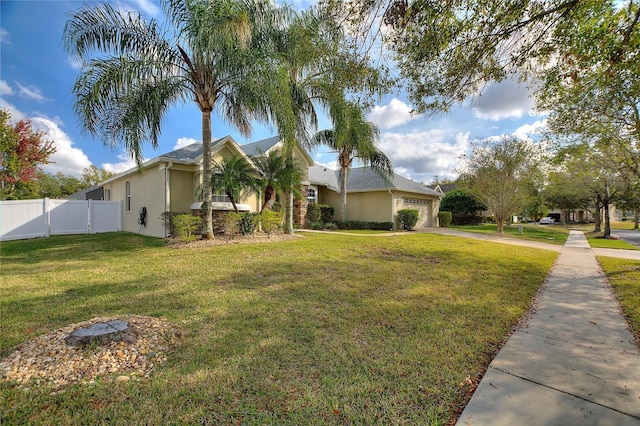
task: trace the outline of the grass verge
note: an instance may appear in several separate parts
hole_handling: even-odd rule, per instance
[[[640,345],[640,266],[637,261],[605,257],[598,257],[598,260],[615,292],[617,298],[620,302],[624,313],[629,323],[639,345]]]
[[[602,238],[602,233],[589,232],[585,232],[585,235],[589,243],[592,248],[608,248],[615,249],[636,250],[640,250],[639,248],[623,240],[617,239],[608,239]]]
[[[523,233],[519,235],[519,225],[504,225],[504,235],[526,240],[535,241],[563,245],[566,241],[569,231],[568,229],[560,227],[539,225],[535,224],[524,224],[523,227]],[[463,226],[459,225],[453,226],[449,226],[454,229],[486,234],[493,234],[497,235],[497,225],[493,224],[485,224],[481,225],[467,225]]]
[[[63,326],[99,316],[131,314],[165,317],[182,330],[181,340],[150,379],[117,384],[107,375],[93,386],[74,385],[55,395],[42,386],[32,386],[29,391],[3,382],[0,424],[404,424],[449,424],[464,405],[469,392],[508,333],[528,307],[557,255],[553,252],[429,234],[419,234],[382,238],[313,234],[287,242],[176,249],[165,247],[161,241],[127,233],[116,233],[6,242],[0,248],[3,276],[0,284],[2,320],[0,351],[5,356],[20,342]]]

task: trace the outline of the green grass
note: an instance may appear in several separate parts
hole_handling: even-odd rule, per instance
[[[639,344],[640,344],[640,265],[637,261],[604,257],[598,257],[598,260],[615,292],[616,296],[621,303],[624,314],[629,322]]]
[[[304,238],[269,244],[244,244],[179,250],[163,246],[161,241],[127,233],[117,233],[9,242],[1,244],[2,275],[0,307],[2,314],[1,352],[4,357],[19,343],[54,329],[98,316],[132,314],[165,317],[181,330],[181,339],[150,379],[120,384],[102,380],[95,386],[71,385],[61,394],[52,395],[46,388],[32,386],[29,393],[14,385],[2,384],[1,424],[373,424],[449,424],[463,406],[470,388],[467,377],[476,381],[511,329],[526,310],[557,255],[553,252],[429,234],[417,234],[379,238],[306,233]]]
[[[519,225],[504,225],[504,235],[526,240],[565,245],[569,230],[558,226],[554,226],[531,224],[523,225],[523,235],[519,234]],[[462,225],[449,226],[454,229],[486,234],[493,234],[497,235],[497,225],[493,224],[484,224],[482,225],[470,225],[460,226]]]
[[[639,248],[631,244],[619,239],[608,239],[602,238],[602,233],[588,232],[585,231],[585,235],[589,243],[592,248],[606,248],[617,249],[636,250],[640,250]]]

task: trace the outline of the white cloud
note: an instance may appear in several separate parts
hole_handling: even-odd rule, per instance
[[[13,124],[17,123],[19,121],[27,118],[27,116],[11,104],[2,99],[1,102],[2,106],[2,110],[3,109],[9,112],[11,116],[10,122]]]
[[[0,43],[4,43],[11,44],[10,38],[10,33],[5,29],[0,27]]]
[[[368,119],[376,124],[382,129],[388,129],[405,124],[414,119],[415,118],[411,114],[412,107],[394,97],[386,106],[375,106],[368,116]]]
[[[102,163],[101,167],[105,170],[109,172],[116,173],[121,173],[137,166],[135,161],[127,151],[123,151],[116,157],[122,161],[115,163]]]
[[[157,5],[152,2],[148,0],[135,0],[134,2],[137,6],[138,10],[139,9],[148,15],[154,17],[158,15],[160,11],[160,9]]]
[[[540,135],[547,130],[547,119],[543,119],[530,124],[526,124],[521,126],[515,130],[512,134],[520,139],[530,139],[530,135]]]
[[[73,146],[73,142],[65,132],[59,127],[57,123],[48,118],[39,116],[31,118],[33,128],[45,132],[44,140],[52,140],[57,151],[49,157],[52,163],[42,167],[47,172],[53,174],[60,172],[66,175],[71,175],[77,177],[81,177],[84,170],[90,166],[91,162],[85,153],[80,149]]]
[[[5,96],[9,96],[14,95],[13,90],[9,84],[4,80],[0,80],[0,95]]]
[[[177,150],[177,149],[199,142],[196,140],[192,138],[182,137],[177,139],[177,141],[173,148],[173,150]]]
[[[443,178],[453,178],[457,177],[455,170],[460,162],[460,156],[467,151],[469,144],[469,133],[462,133],[454,134],[448,131],[437,129],[422,132],[404,133],[394,133],[388,132],[381,135],[380,148],[392,161],[395,170],[398,174],[412,179],[416,181],[429,182],[436,176]]]
[[[161,10],[158,6],[151,1],[147,0],[132,0],[130,1],[118,1],[116,4],[117,9],[123,14],[132,13],[137,16],[139,14],[146,15],[152,17],[157,17]]]
[[[21,97],[29,99],[34,100],[41,103],[48,101],[49,99],[45,97],[37,86],[29,85],[31,86],[24,86],[19,83],[15,83],[18,87],[19,91],[18,93]]]
[[[475,99],[472,103],[472,107],[476,116],[480,118],[496,121],[507,118],[521,118],[524,114],[534,115],[535,102],[529,90],[523,85],[513,80],[506,80],[502,82],[489,85],[484,92]]]

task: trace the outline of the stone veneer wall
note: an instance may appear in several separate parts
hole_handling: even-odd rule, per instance
[[[294,199],[294,207],[293,218],[294,224],[298,225],[299,228],[304,228],[305,224],[305,219],[307,211],[308,201],[306,195],[308,191],[309,186],[302,186],[300,189],[300,193],[304,196],[300,199]]]

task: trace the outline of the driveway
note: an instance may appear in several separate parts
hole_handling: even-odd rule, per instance
[[[611,232],[613,236],[614,236],[636,246],[640,247],[640,230],[612,230]]]

